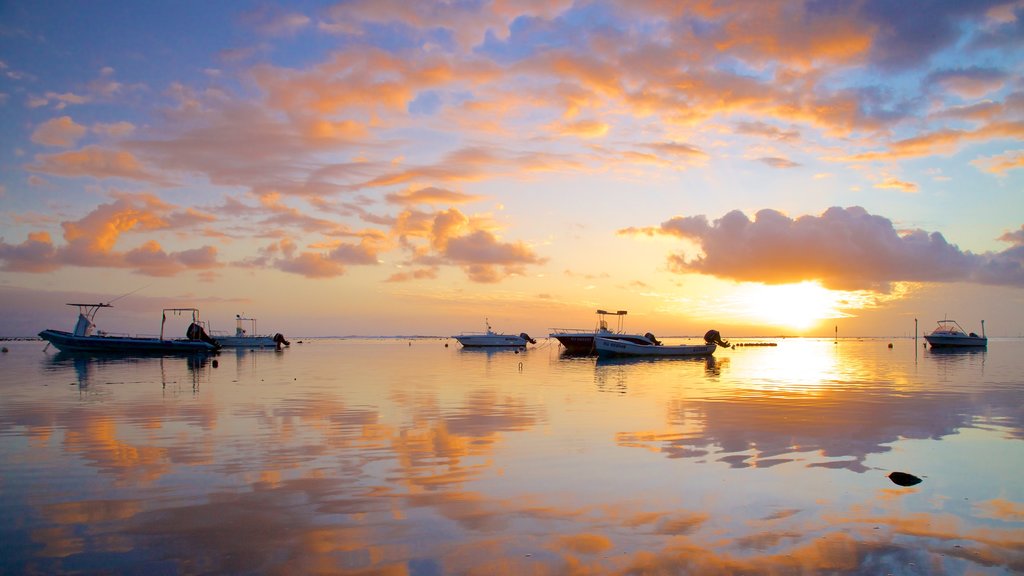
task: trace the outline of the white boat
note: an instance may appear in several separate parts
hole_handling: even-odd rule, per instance
[[[528,344],[536,343],[537,342],[524,332],[517,336],[513,335],[508,335],[494,332],[489,324],[489,320],[485,319],[485,323],[487,330],[484,332],[464,332],[458,335],[452,336],[464,347],[524,347]]]
[[[50,329],[43,330],[39,336],[63,352],[126,353],[154,353],[177,354],[208,353],[220,349],[221,345],[207,334],[199,317],[199,310],[194,308],[171,308],[163,309],[160,335],[156,337],[150,336],[132,336],[124,334],[115,334],[96,329],[94,321],[97,311],[101,308],[113,307],[110,303],[68,303],[79,308],[79,316],[73,332]],[[169,311],[172,315],[191,314],[191,322],[186,331],[186,338],[165,338],[164,329]]]
[[[601,357],[629,356],[636,357],[682,357],[705,356],[713,355],[719,345],[728,348],[731,344],[722,340],[717,330],[710,330],[705,336],[705,344],[701,345],[663,345],[653,337],[645,343],[621,340],[598,336],[594,338],[596,353]]]
[[[634,342],[638,344],[648,343],[654,335],[627,334],[623,332],[623,317],[629,313],[623,310],[612,312],[597,310],[599,318],[597,327],[593,330],[558,328],[552,328],[549,336],[558,340],[568,354],[577,355],[587,355],[595,353],[595,337],[601,337]],[[615,331],[610,330],[606,319],[606,315],[615,315],[619,321]]]
[[[280,348],[291,345],[280,332],[273,335],[258,335],[256,328],[256,319],[236,315],[236,329],[233,335],[222,334],[212,331],[216,340],[224,347],[243,348]]]
[[[938,324],[937,328],[930,333],[924,336],[925,340],[934,348],[955,347],[987,347],[987,337],[985,336],[984,321],[981,322],[982,328],[982,335],[980,336],[974,333],[967,333],[955,320],[942,320],[937,322]]]

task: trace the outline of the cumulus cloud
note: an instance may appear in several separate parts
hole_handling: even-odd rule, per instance
[[[31,140],[36,143],[54,147],[69,147],[75,145],[80,138],[86,133],[86,128],[76,123],[68,116],[62,116],[47,121],[37,127],[31,135]]]
[[[116,194],[113,202],[102,204],[78,220],[61,222],[64,244],[57,246],[47,232],[32,232],[21,244],[9,244],[0,238],[0,261],[4,270],[35,273],[48,272],[64,266],[130,268],[147,275],[168,276],[187,270],[208,270],[219,266],[216,249],[211,246],[168,252],[154,239],[147,239],[142,245],[124,252],[118,251],[116,247],[122,236],[128,233],[153,233],[159,231],[183,230],[211,221],[212,217],[193,209],[180,210],[150,194]]]
[[[674,217],[657,227],[629,228],[618,231],[624,235],[665,235],[687,240],[699,246],[701,254],[689,257],[684,253],[670,254],[667,265],[675,272],[708,274],[727,279],[775,284],[818,280],[826,287],[850,290],[865,289],[888,291],[892,282],[973,282],[1024,287],[1024,231],[1005,235],[1001,238],[1014,246],[1000,253],[973,254],[947,242],[940,233],[921,230],[899,232],[888,218],[870,214],[861,207],[840,208],[834,206],[819,216],[805,215],[794,219],[774,210],[760,210],[752,221],[740,211],[732,211],[712,223],[704,216]]]
[[[524,274],[527,265],[543,264],[546,260],[535,253],[533,249],[523,242],[506,242],[499,239],[486,219],[469,217],[454,207],[432,213],[406,210],[398,218],[393,232],[400,236],[402,244],[411,255],[411,264],[423,266],[433,269],[442,264],[459,266],[471,281],[486,283],[494,283],[508,276]],[[394,278],[408,281],[410,276],[406,274]]]

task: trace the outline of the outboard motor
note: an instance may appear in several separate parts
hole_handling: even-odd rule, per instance
[[[714,343],[725,348],[732,347],[728,341],[722,341],[720,333],[716,330],[709,330],[704,337],[706,344]]]
[[[273,337],[273,340],[279,350],[284,346],[290,346],[290,342],[280,333],[276,333]]]
[[[189,340],[196,341],[201,341],[209,343],[219,350],[221,346],[217,341],[208,335],[203,327],[197,323],[193,322],[186,330],[186,336]]]
[[[644,337],[648,340],[654,345],[658,346],[662,345],[662,342],[658,340],[657,339],[653,333],[649,332],[644,335]]]
[[[526,341],[531,344],[536,344],[536,340],[531,338],[528,334],[524,332],[519,335],[522,338]]]

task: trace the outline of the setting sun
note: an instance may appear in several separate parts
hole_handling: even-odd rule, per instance
[[[749,283],[738,286],[732,302],[733,312],[736,316],[773,326],[790,328],[798,330],[807,330],[825,320],[851,316],[842,310],[861,308],[867,304],[865,295],[855,292],[831,290],[825,288],[816,282],[803,282],[798,284],[770,285]]]

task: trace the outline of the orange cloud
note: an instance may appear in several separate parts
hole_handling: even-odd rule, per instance
[[[441,263],[460,266],[471,280],[484,283],[494,283],[509,275],[523,274],[527,264],[539,264],[545,261],[534,253],[532,249],[522,242],[503,242],[487,229],[483,220],[469,217],[454,207],[431,215],[413,211],[405,211],[398,219],[394,231],[403,238],[403,244],[413,255],[413,263],[424,264],[432,268]],[[416,237],[427,241],[427,246],[418,246],[411,241]],[[394,276],[394,280],[406,280],[408,276]]]
[[[961,69],[935,71],[926,78],[925,83],[938,87],[966,100],[972,100],[981,98],[1002,88],[1010,78],[1009,74],[1001,70],[992,68],[973,67]]]
[[[55,258],[56,251],[49,234],[45,232],[29,233],[27,241],[17,245],[11,245],[4,242],[0,238],[0,258],[3,262],[3,270],[14,272],[20,272],[43,273],[55,270],[60,267]]]
[[[37,127],[31,136],[31,140],[36,143],[54,147],[69,147],[74,145],[86,132],[86,128],[76,123],[68,116],[62,116],[45,122]]]
[[[1015,150],[988,157],[979,158],[971,161],[971,164],[981,170],[1003,176],[1010,170],[1024,168],[1024,150]]]
[[[874,185],[875,188],[882,189],[894,189],[909,193],[918,192],[918,186],[911,182],[902,181],[892,177],[890,177]]]
[[[413,190],[411,189],[403,192],[387,194],[384,198],[391,203],[404,205],[427,204],[439,204],[446,203],[450,204],[467,203],[478,201],[482,199],[482,196],[468,194],[436,187],[426,187]]]
[[[610,126],[606,123],[593,120],[582,120],[576,122],[559,124],[554,127],[554,131],[564,136],[575,136],[588,139],[599,138],[606,135],[610,131]]]
[[[926,156],[936,154],[949,154],[957,150],[960,143],[998,138],[1024,139],[1024,122],[997,122],[972,131],[945,129],[897,141],[891,144],[888,151],[862,153],[853,155],[845,160],[851,161],[888,160]]]
[[[31,272],[47,272],[65,265],[96,267],[133,268],[145,275],[167,276],[189,269],[205,270],[218,267],[216,249],[209,246],[170,253],[165,252],[155,240],[149,239],[141,246],[126,252],[119,252],[114,249],[124,233],[185,229],[212,221],[212,217],[193,209],[180,211],[151,194],[117,194],[113,202],[101,205],[79,220],[62,222],[64,245],[56,248],[47,232],[31,233],[24,243],[12,246],[0,240],[0,258],[4,263],[4,269]]]
[[[91,177],[99,179],[118,178],[161,184],[165,184],[166,180],[145,168],[132,153],[125,151],[118,151],[92,146],[88,146],[79,150],[49,155],[36,155],[36,164],[27,166],[27,170],[63,177]]]

